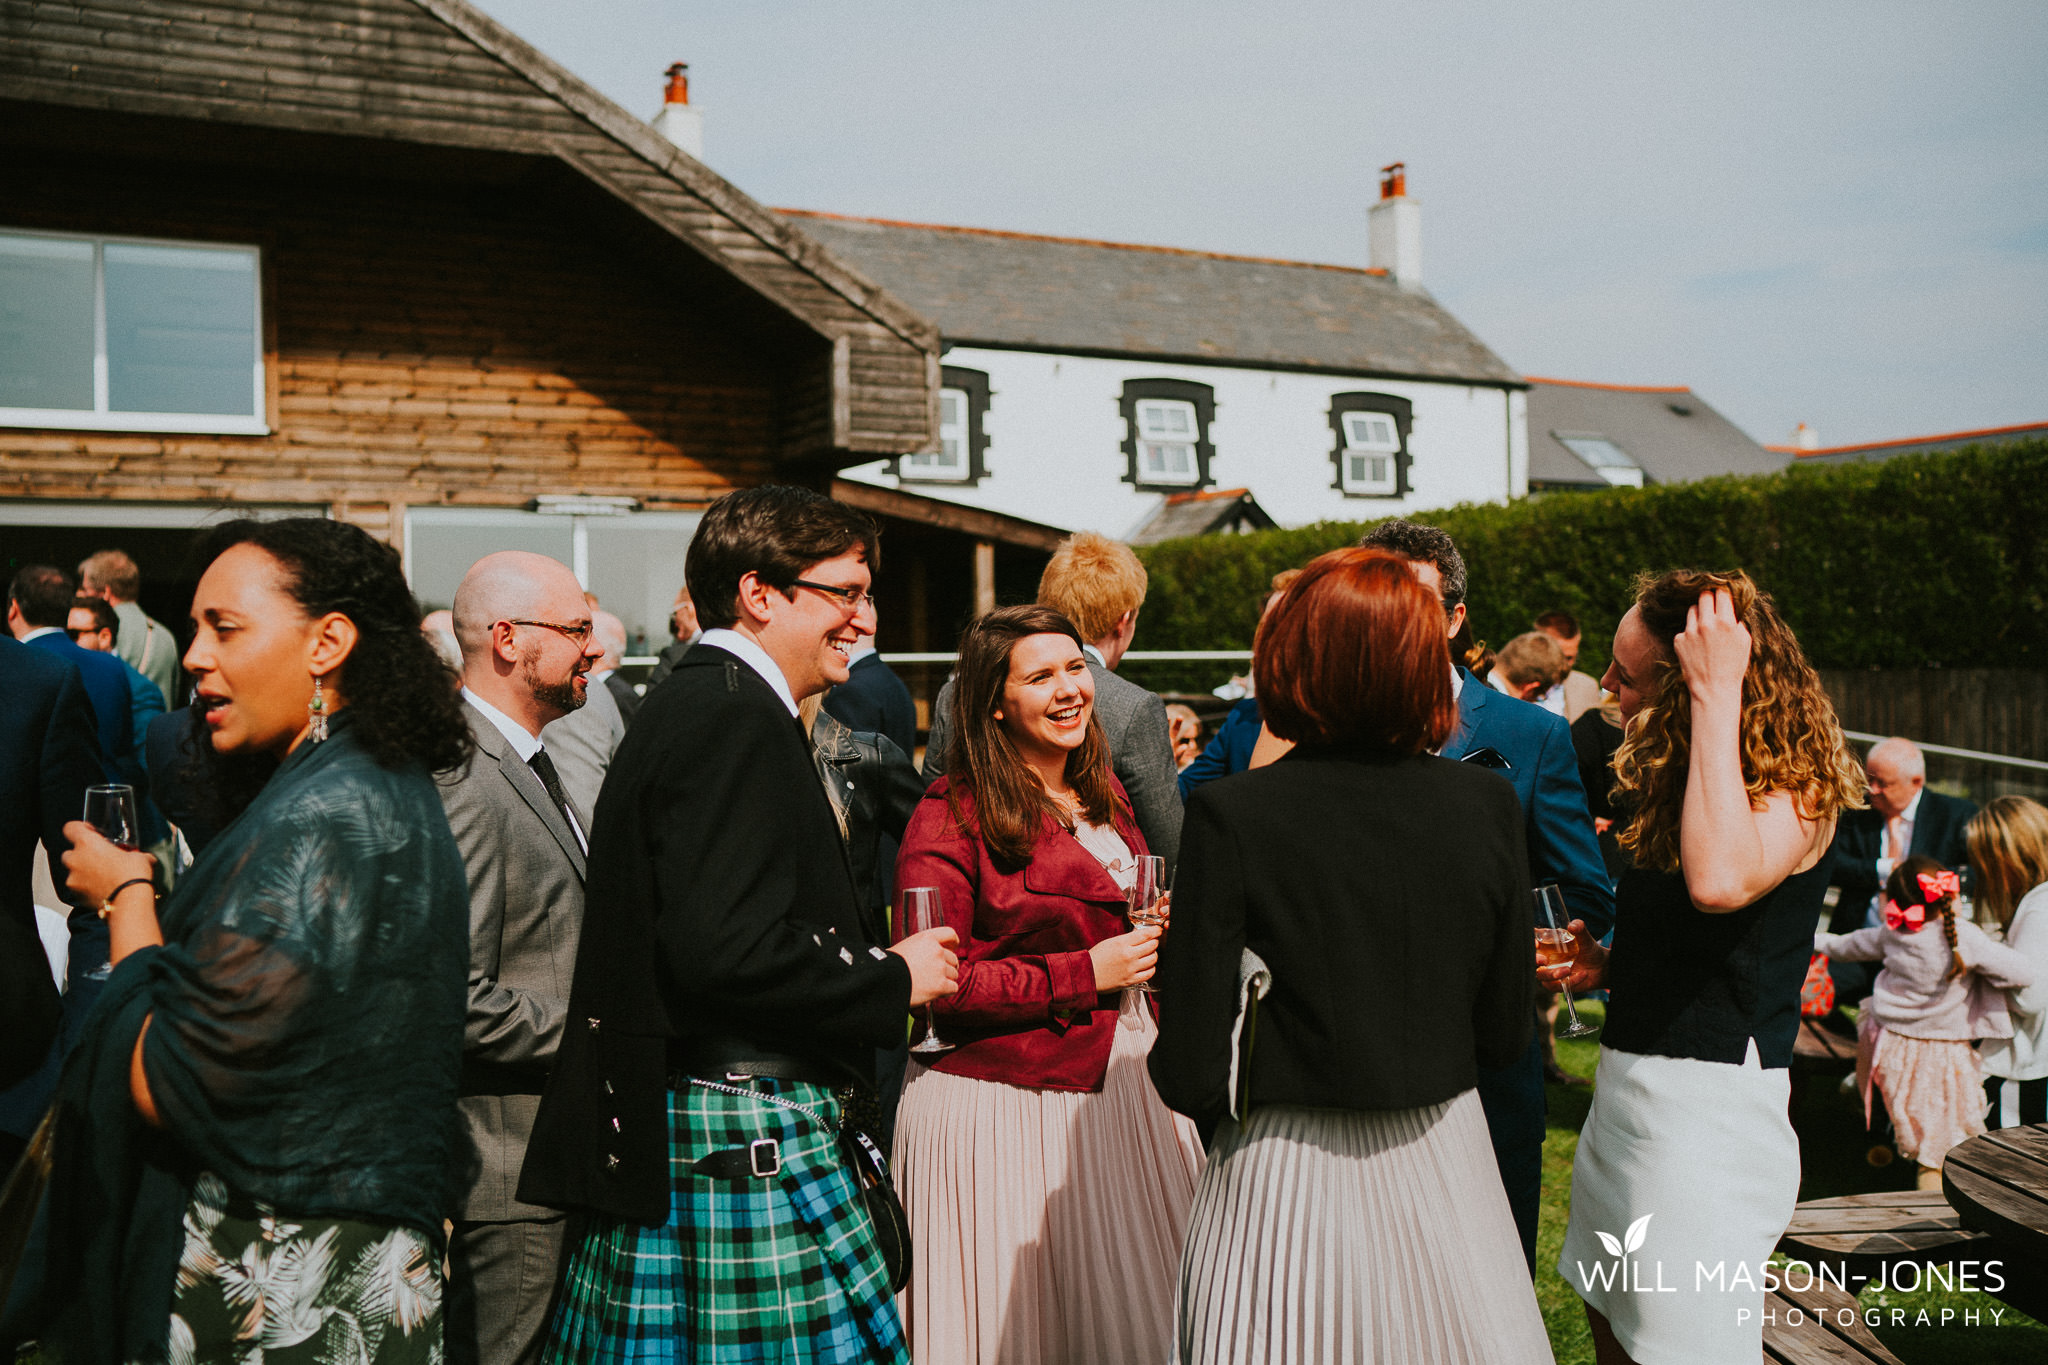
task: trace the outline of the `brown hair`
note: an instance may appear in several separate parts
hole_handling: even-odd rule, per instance
[[[1404,558],[1375,550],[1352,548],[1328,552],[1310,563],[1259,628],[1254,651],[1255,690],[1266,726],[1278,737],[1307,745],[1353,744],[1387,756],[1411,756],[1442,745],[1458,719],[1440,608],[1436,597],[1416,579]]]
[[[1920,875],[1951,871],[1938,861],[1926,855],[1912,855],[1898,863],[1889,874],[1884,889],[1885,898],[1899,907],[1923,906],[1941,917],[1945,937],[1950,948],[1953,960],[1948,976],[1959,976],[1970,969],[1960,953],[1953,895],[1943,895],[1939,901],[1929,902],[1919,881]]]
[[[2001,927],[2009,928],[2019,902],[2031,889],[2048,881],[2048,808],[2024,796],[2004,795],[1992,799],[1969,822],[1966,833],[1969,862],[1974,872],[1977,903],[1994,914]]]
[[[1561,682],[1569,671],[1563,648],[1553,636],[1541,630],[1531,630],[1510,640],[1498,653],[1495,666],[1504,673],[1508,681],[1517,685],[1540,681],[1547,688]]]
[[[1089,645],[1110,635],[1125,612],[1134,612],[1142,606],[1148,589],[1148,573],[1133,551],[1126,545],[1094,532],[1080,532],[1060,542],[1042,574],[1037,593],[1037,603],[1067,618],[1078,631],[1081,640]]]
[[[971,622],[961,637],[950,719],[953,737],[947,759],[949,812],[963,835],[981,838],[996,858],[1016,865],[1029,862],[1047,815],[1071,829],[1071,822],[1021,756],[995,712],[1001,704],[1016,643],[1035,634],[1061,634],[1082,646],[1082,636],[1070,620],[1045,605],[1025,605],[996,609]],[[1090,822],[1109,824],[1116,804],[1110,779],[1108,747],[1098,718],[1091,707],[1085,739],[1067,758],[1066,773]],[[976,819],[967,821],[957,798],[962,786],[973,790]]]
[[[794,583],[810,566],[860,547],[872,574],[879,572],[878,529],[865,513],[809,489],[780,485],[765,485],[730,493],[713,504],[700,523],[686,553],[685,578],[700,624],[706,628],[729,628],[737,621],[739,582],[748,573],[786,595],[794,595]]]
[[[1844,739],[1831,702],[1793,634],[1764,592],[1743,572],[1676,571],[1640,578],[1635,608],[1660,651],[1656,676],[1647,682],[1648,701],[1632,720],[1614,762],[1616,795],[1635,805],[1635,816],[1617,838],[1641,866],[1661,871],[1679,871],[1679,822],[1690,759],[1691,699],[1672,642],[1686,628],[1688,611],[1709,591],[1728,589],[1736,614],[1752,638],[1752,653],[1743,684],[1739,747],[1746,789],[1754,801],[1772,792],[1790,792],[1802,819],[1815,823],[1864,805],[1865,774]]]
[[[140,571],[132,558],[118,548],[96,552],[79,565],[79,574],[85,591],[92,594],[104,589],[124,601],[134,601],[140,594]]]
[[[94,629],[118,633],[119,625],[118,618],[111,603],[103,598],[82,593],[72,598],[70,611],[86,610],[92,612],[95,620]]]

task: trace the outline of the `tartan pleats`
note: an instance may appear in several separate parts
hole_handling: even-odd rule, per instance
[[[547,1360],[584,1365],[829,1365],[910,1360],[870,1221],[835,1141],[839,1107],[829,1088],[761,1078],[751,1088],[812,1107],[830,1127],[761,1100],[692,1086],[670,1093],[672,1200],[669,1220],[657,1229],[594,1218],[570,1252],[562,1295],[550,1326]],[[782,1172],[776,1177],[730,1181],[695,1175],[691,1165],[712,1152],[747,1145],[763,1137],[781,1141]]]

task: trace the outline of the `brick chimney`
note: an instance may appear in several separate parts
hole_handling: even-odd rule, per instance
[[[1405,163],[1397,162],[1381,169],[1380,199],[1369,210],[1369,259],[1371,267],[1384,270],[1404,289],[1416,290],[1421,287],[1421,253],[1418,203],[1406,194]]]
[[[686,64],[679,62],[668,67],[663,108],[652,121],[652,126],[680,149],[697,160],[703,160],[703,124],[701,111],[690,103],[688,69]]]

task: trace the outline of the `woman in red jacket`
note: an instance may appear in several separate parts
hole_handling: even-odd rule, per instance
[[[898,1113],[894,1159],[917,1253],[902,1310],[915,1359],[930,1362],[1150,1363],[1170,1358],[1177,1263],[1202,1157],[1194,1125],[1163,1107],[1144,1069],[1157,1030],[1147,996],[1124,990],[1154,974],[1160,929],[1125,923],[1125,895],[1144,847],[1092,711],[1094,685],[1076,628],[1047,607],[1000,608],[972,622],[961,641],[947,775],[927,792],[904,835],[896,886],[939,888],[947,923],[961,936],[959,992],[934,1008],[937,1030],[954,1048],[923,1067],[913,1057]]]

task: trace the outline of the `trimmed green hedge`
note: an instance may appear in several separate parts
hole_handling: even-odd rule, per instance
[[[2048,439],[1937,454],[1647,488],[1552,494],[1507,505],[1467,505],[1412,516],[1451,532],[1468,563],[1470,610],[1479,636],[1497,647],[1551,608],[1573,612],[1586,629],[1580,667],[1598,676],[1615,626],[1631,601],[1637,573],[1679,567],[1747,569],[1774,597],[1816,665],[1825,668],[2048,667]],[[1356,540],[1369,523],[1331,523],[1245,535],[1187,538],[1140,549],[1151,580],[1135,649],[1247,648],[1260,596],[1274,573]],[[1140,679],[1154,688],[1207,688],[1231,670],[1220,665],[1153,666]]]

